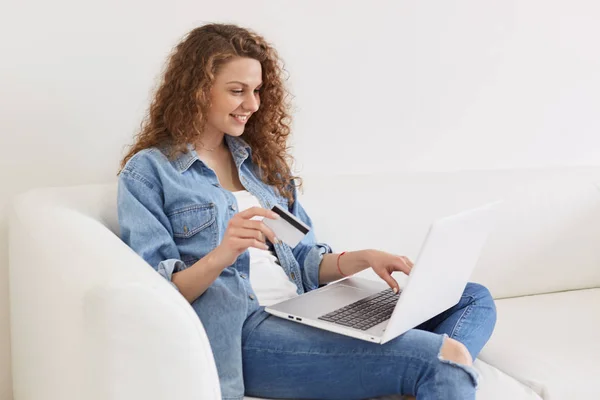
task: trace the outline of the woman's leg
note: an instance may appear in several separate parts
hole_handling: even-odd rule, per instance
[[[417,395],[419,400],[474,400],[477,374],[470,366],[460,363],[460,359],[450,360],[443,358],[444,350],[457,348],[445,335],[414,329],[383,345],[360,340],[292,322],[273,316],[269,316],[253,328],[244,331],[242,349],[245,391],[250,396],[273,398],[334,399],[359,399],[392,394],[406,394]]]
[[[466,346],[473,360],[475,359],[492,334],[496,321],[496,310],[493,298],[487,288],[477,283],[468,283],[458,304],[415,328],[441,334],[446,334],[450,337],[460,342]]]

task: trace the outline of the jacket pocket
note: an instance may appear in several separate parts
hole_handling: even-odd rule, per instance
[[[167,215],[168,219],[170,220],[173,232],[173,237],[181,239],[186,239],[190,238],[214,224],[216,219],[215,203],[208,203],[189,206],[179,209],[173,211]]]

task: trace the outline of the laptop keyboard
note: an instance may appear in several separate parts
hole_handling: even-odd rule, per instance
[[[318,319],[361,330],[366,330],[390,318],[401,293],[395,294],[391,288],[390,288],[333,311],[318,318]]]

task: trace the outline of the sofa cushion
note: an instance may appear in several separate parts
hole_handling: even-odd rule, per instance
[[[480,384],[477,393],[477,400],[542,400],[531,388],[526,387],[504,373],[480,360],[475,360],[475,366],[480,374]],[[397,395],[395,396],[386,396],[377,398],[376,400],[401,400],[402,396]],[[245,397],[244,400],[266,400],[253,397]]]
[[[600,342],[598,333],[600,329],[600,289],[590,289],[501,300],[497,300],[498,320],[494,334],[482,352],[480,358],[532,388],[546,400],[565,399],[600,399]],[[565,265],[564,273],[569,274],[570,265]]]
[[[480,383],[476,398],[480,400],[542,400],[532,389],[521,384],[511,377],[494,367],[478,359],[473,363],[480,374]]]
[[[305,176],[305,191],[300,197],[306,210],[311,217],[317,239],[330,244],[335,252],[374,248],[408,256],[416,260],[431,223],[437,218],[453,214],[498,199],[506,200],[499,210],[499,221],[487,242],[471,279],[488,287],[495,298],[504,298],[569,290],[600,287],[600,247],[597,242],[600,235],[600,168],[549,168],[537,170],[434,172],[424,172],[331,176]],[[577,273],[564,274],[564,266],[569,264],[577,269]]]

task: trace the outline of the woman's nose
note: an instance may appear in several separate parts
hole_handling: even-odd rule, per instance
[[[258,110],[260,102],[259,98],[255,94],[251,94],[250,96],[246,98],[242,106],[246,110],[251,112],[255,112]]]

